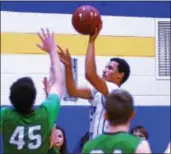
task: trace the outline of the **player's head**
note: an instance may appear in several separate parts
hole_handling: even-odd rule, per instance
[[[130,130],[130,133],[142,139],[146,139],[146,141],[149,137],[147,130],[146,131],[145,127],[141,126],[137,126],[133,128]]]
[[[116,90],[115,90],[110,94],[107,96],[105,104],[105,108],[106,112],[105,117],[109,122],[110,124],[114,126],[125,125],[129,124],[130,121],[134,115],[134,104],[132,95],[128,92],[124,90],[118,89]]]
[[[68,153],[67,150],[67,141],[64,129],[63,129],[60,127],[56,125],[56,132],[57,136],[56,134],[55,146],[59,149],[61,154],[67,154]]]
[[[105,68],[103,72],[103,78],[108,81],[116,83],[118,85],[122,85],[128,78],[130,74],[130,69],[129,65],[124,59],[120,58],[111,58],[109,63],[108,64]]]
[[[28,77],[23,77],[14,82],[10,88],[10,95],[9,97],[11,102],[17,111],[18,112],[21,114],[29,114],[32,110],[33,105],[35,101],[36,95],[36,89],[32,79]]]
[[[84,146],[89,140],[89,134],[90,136],[89,132],[86,132],[82,138],[81,139],[80,146],[82,150]]]

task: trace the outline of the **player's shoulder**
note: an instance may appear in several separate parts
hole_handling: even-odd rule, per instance
[[[87,146],[91,145],[91,146],[95,145],[99,142],[104,138],[104,134],[102,134],[98,136],[91,140],[86,143]]]
[[[126,133],[124,132],[117,135],[120,135],[118,137],[119,141],[126,143],[125,146],[129,147],[128,148],[133,150],[135,154],[136,150],[142,142],[143,140],[129,133]]]
[[[11,107],[2,107],[1,110],[1,116],[6,114],[12,111],[14,109]]]
[[[122,133],[118,134],[119,136],[118,135],[119,140],[126,142],[128,146],[129,145],[131,147],[137,147],[141,142],[143,140],[129,133]]]
[[[47,107],[52,105],[52,103],[56,104],[58,102],[59,104],[60,100],[60,97],[56,94],[52,93],[48,95],[48,97],[44,100],[40,106],[43,107]]]
[[[1,112],[6,112],[6,110],[10,109],[7,107],[1,107]]]
[[[101,145],[101,140],[103,139],[104,135],[102,134],[96,137],[92,140],[89,141],[84,145],[82,153],[88,153],[93,150],[93,149],[99,147],[97,146]]]
[[[114,82],[105,81],[105,83],[109,86],[119,88],[117,84],[113,83]]]
[[[10,118],[13,118],[14,108],[10,106],[11,107],[2,107],[1,110],[1,118],[3,121]]]
[[[82,151],[83,154],[85,153],[89,153],[91,150],[91,148],[92,150],[96,142],[96,139],[92,139],[94,140],[91,140],[85,143],[85,144]]]
[[[125,133],[125,134],[127,137],[126,138],[130,141],[131,139],[132,143],[137,143],[138,144],[143,140],[139,138],[134,135],[133,135],[129,133]]]
[[[104,82],[106,83],[109,93],[110,93],[114,90],[119,88],[118,85],[117,85],[114,83],[107,81]]]

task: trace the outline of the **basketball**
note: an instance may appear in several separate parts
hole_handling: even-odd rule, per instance
[[[99,12],[95,7],[87,5],[83,5],[83,6],[78,7],[74,12],[72,16],[72,24],[75,30],[79,33],[85,35],[89,35],[94,33],[96,28],[102,23],[101,17]]]

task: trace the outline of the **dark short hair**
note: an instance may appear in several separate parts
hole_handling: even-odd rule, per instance
[[[118,89],[117,89],[113,91],[108,95],[106,99],[105,105],[105,109],[107,114],[108,121],[109,121],[111,125],[115,125],[115,126],[123,124],[126,124],[129,120],[132,115],[134,110],[134,106],[133,103],[134,103],[132,95],[128,92],[124,90]]]
[[[82,138],[81,139],[81,150],[88,141],[89,139],[89,132],[86,132]]]
[[[23,77],[14,82],[10,88],[10,94],[9,98],[12,104],[18,113],[19,112],[21,114],[29,114],[31,111],[36,98],[36,89],[32,79],[29,77]]]
[[[129,77],[130,75],[130,66],[129,65],[124,59],[120,58],[111,58],[110,61],[114,61],[118,63],[118,70],[120,73],[124,73],[124,76],[121,82],[122,85]]]
[[[143,134],[146,139],[150,138],[149,137],[149,135],[147,131],[144,126],[139,125],[134,127],[130,130],[131,135],[132,134],[135,134],[133,133],[138,131],[142,134]]]

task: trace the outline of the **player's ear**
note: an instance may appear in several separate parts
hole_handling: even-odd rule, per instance
[[[118,79],[121,80],[122,80],[123,76],[124,78],[124,73],[123,72],[118,74]]]
[[[133,111],[130,117],[130,121],[131,120],[133,119],[135,115],[135,111]]]

